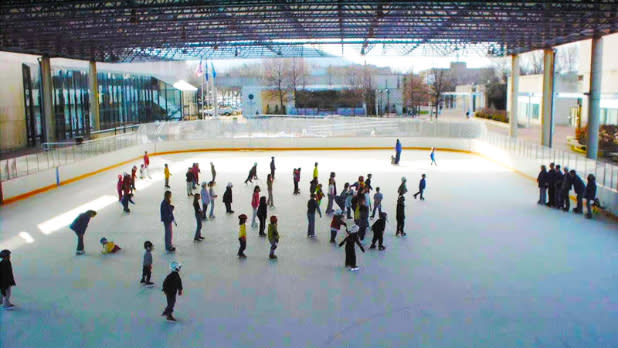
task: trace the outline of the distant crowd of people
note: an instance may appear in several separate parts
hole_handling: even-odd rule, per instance
[[[596,196],[597,189],[595,177],[592,173],[587,176],[587,181],[586,185],[574,169],[569,170],[567,167],[562,168],[554,163],[549,163],[549,171],[545,165],[541,165],[540,171],[537,178],[539,190],[539,197],[538,204],[558,209],[562,209],[567,213],[570,209],[570,193],[572,189],[576,195],[576,206],[571,212],[578,214],[583,214],[583,200],[586,199],[586,207],[587,211],[585,215],[588,219],[592,218],[592,205],[600,205]]]

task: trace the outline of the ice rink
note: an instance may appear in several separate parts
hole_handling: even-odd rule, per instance
[[[538,206],[536,182],[479,157],[460,153],[438,152],[438,167],[431,167],[427,151],[404,151],[401,166],[390,166],[390,151],[299,151],[295,152],[205,152],[151,157],[150,179],[139,180],[131,215],[124,214],[115,194],[117,175],[130,169],[130,164],[0,208],[0,249],[13,249],[12,261],[17,285],[13,290],[14,311],[0,311],[0,347],[438,347],[618,347],[618,227],[613,223]],[[319,162],[320,180],[326,189],[329,173],[335,171],[338,190],[361,175],[373,173],[372,186],[381,188],[389,218],[384,251],[370,250],[357,254],[359,273],[344,269],[344,250],[328,243],[331,217],[316,218],[317,240],[306,239],[306,202],[314,161]],[[269,242],[248,225],[247,260],[237,259],[238,213],[251,214],[250,202],[253,185],[242,184],[252,163],[258,162],[258,183],[266,196],[265,180],[271,155],[276,156],[275,205],[267,214],[279,216],[280,242],[277,261],[268,260]],[[199,162],[202,170],[200,181],[211,178],[209,162],[214,161],[217,171],[216,219],[204,223],[205,242],[193,243],[195,221],[191,199],[186,196],[184,172],[191,163]],[[171,184],[178,226],[174,231],[175,254],[165,254],[159,208],[163,195],[162,163],[169,163],[173,173]],[[174,314],[179,322],[171,323],[160,316],[166,302],[160,287],[171,260],[181,261],[185,294],[178,298]],[[76,237],[67,227],[79,212],[92,207],[100,213],[91,221],[85,236],[86,256],[75,256]],[[396,190],[403,175],[408,179],[406,238],[394,237]],[[144,240],[155,243],[153,277],[155,288],[144,288],[139,285]],[[116,255],[101,255],[99,240],[103,235],[124,248]],[[233,215],[226,215],[221,199],[227,182],[233,182]],[[426,201],[412,198],[422,173],[427,173]],[[293,195],[292,168],[302,166],[301,195]]]

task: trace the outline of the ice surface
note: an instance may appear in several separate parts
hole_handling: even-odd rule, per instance
[[[437,153],[438,167],[431,167],[427,151],[404,151],[401,166],[390,166],[390,151],[307,151],[270,153],[254,151],[226,153],[198,153],[152,157],[150,171],[153,179],[140,181],[131,215],[124,215],[115,193],[117,173],[130,170],[130,165],[0,208],[0,248],[13,248],[12,260],[17,283],[12,299],[18,306],[14,311],[0,311],[0,347],[455,347],[618,347],[618,287],[616,262],[618,243],[615,224],[536,206],[537,192],[535,183],[476,156],[451,153]],[[317,240],[306,239],[306,200],[313,163],[319,161],[320,181],[326,185],[330,170],[337,173],[338,190],[361,175],[373,174],[372,186],[382,188],[390,218],[385,240],[386,251],[358,252],[359,273],[344,269],[344,251],[328,243],[330,217],[317,218]],[[279,217],[280,242],[277,261],[268,260],[268,241],[257,236],[257,230],[248,228],[247,260],[237,259],[237,215],[242,212],[251,216],[250,201],[253,185],[242,184],[252,163],[258,161],[259,185],[264,187],[271,154],[276,156],[275,207],[268,212]],[[192,162],[199,162],[203,171],[199,180],[210,179],[210,160],[217,168],[216,220],[204,223],[205,241],[197,245],[192,241],[195,225],[192,206],[185,193],[184,171]],[[159,208],[163,193],[162,163],[169,163],[174,174],[171,182],[178,226],[174,233],[175,255],[165,254]],[[180,322],[168,324],[161,315],[165,301],[160,286],[172,259],[183,263],[184,296],[178,298],[175,315]],[[100,210],[85,233],[86,256],[75,257],[75,235],[66,227],[77,212],[91,207]],[[403,175],[408,178],[406,238],[394,238],[395,192]],[[139,286],[144,241],[148,239],[155,243],[153,277],[155,289]],[[226,215],[221,200],[227,182],[234,183],[234,215]],[[117,255],[100,255],[99,239],[104,236],[120,245],[124,249]],[[421,173],[427,173],[426,202],[412,199]],[[293,196],[292,169],[302,165],[301,195]]]

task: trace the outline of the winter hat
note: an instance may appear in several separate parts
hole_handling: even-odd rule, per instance
[[[359,226],[357,225],[351,225],[353,226],[349,229],[349,233],[352,234],[357,233],[359,230]]]
[[[277,223],[278,220],[276,216],[275,217],[274,215],[270,217],[270,223],[274,224]]]
[[[406,180],[406,177],[402,177],[401,180],[402,182],[406,182],[407,178]]]
[[[242,214],[238,216],[238,219],[241,220],[247,220],[247,218],[248,218],[246,214]]]
[[[109,241],[104,237],[100,239],[100,243],[103,244],[107,243]]]
[[[176,261],[172,261],[170,264],[170,270],[173,271],[177,272],[181,270],[182,264]]]
[[[152,248],[153,246],[152,242],[148,241],[145,241],[144,243],[144,247],[145,249]]]
[[[122,175],[119,174],[118,177],[118,179],[122,179]]]
[[[387,217],[387,213],[385,212],[381,212],[380,214],[380,218],[385,219]]]
[[[229,188],[233,187],[232,183],[230,182],[229,181],[226,187],[230,187]]]
[[[5,249],[1,251],[0,252],[0,261],[5,258],[9,256],[11,254],[10,250],[6,249]]]

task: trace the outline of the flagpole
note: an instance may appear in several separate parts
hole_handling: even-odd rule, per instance
[[[208,83],[208,64],[207,60],[205,66],[206,67],[203,77],[203,83],[205,80],[206,95],[206,99],[204,102],[205,105],[204,110],[204,119],[206,116],[206,109],[208,105],[209,94],[208,92],[209,88]]]
[[[213,64],[211,60],[212,75],[213,79],[212,78],[213,90],[213,94],[214,112],[214,116],[217,117],[218,117],[218,108],[217,95],[215,83],[216,77],[216,72]]]
[[[205,111],[204,93],[204,76],[202,76],[202,80],[201,97],[201,103],[202,107],[201,114],[201,119],[204,119],[205,114],[204,110]],[[200,62],[200,70],[201,68],[201,60]]]

